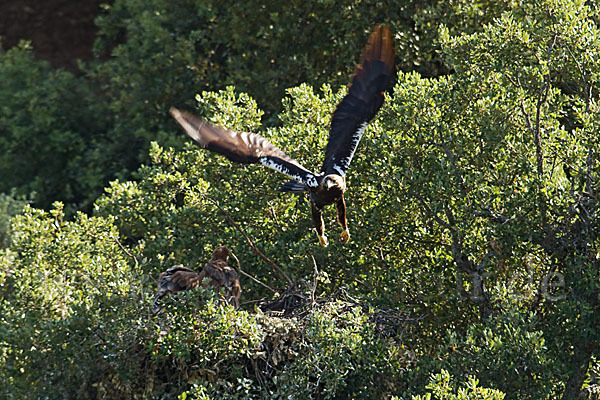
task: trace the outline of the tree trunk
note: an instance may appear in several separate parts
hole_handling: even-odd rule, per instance
[[[566,383],[562,399],[565,400],[576,400],[579,398],[582,386],[586,378],[592,354],[592,345],[582,338],[575,344],[574,353],[572,357],[572,371]]]

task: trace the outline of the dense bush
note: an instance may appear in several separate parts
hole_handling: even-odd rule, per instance
[[[416,70],[428,76],[434,76],[446,71],[446,63],[439,53],[438,28],[443,24],[456,33],[471,33],[480,29],[511,6],[511,1],[482,2],[477,4],[464,0],[452,2],[434,0],[422,1],[352,1],[282,2],[267,0],[257,2],[189,0],[175,4],[162,0],[116,0],[96,22],[100,29],[95,51],[99,54],[110,51],[114,58],[102,64],[97,72],[111,81],[109,85],[115,105],[124,112],[135,111],[132,118],[157,118],[170,101],[188,101],[195,92],[231,84],[256,98],[270,113],[278,109],[285,89],[303,83],[319,86],[326,82],[337,85],[346,84],[369,33],[375,24],[388,23],[395,34],[398,62],[402,70]]]
[[[10,195],[0,193],[0,249],[6,248],[8,246],[11,235],[10,229],[11,219],[22,211],[24,206],[29,202],[22,196],[15,196],[14,192]]]
[[[63,70],[55,70],[47,62],[35,60],[28,45],[24,44],[7,51],[0,50],[0,149],[0,192],[9,193],[13,188],[17,194],[27,196],[34,195],[35,204],[41,207],[49,207],[53,201],[60,199],[72,209],[88,208],[101,191],[110,170],[110,158],[101,153],[105,143],[104,139],[105,119],[102,99],[98,99],[87,81]]]
[[[152,317],[148,307],[155,280],[143,271],[145,260],[138,249],[124,246],[110,218],[90,217],[80,214],[72,221],[64,221],[62,208],[59,204],[50,213],[29,208],[14,220],[15,241],[1,259],[0,289],[3,294],[0,335],[2,398],[76,398],[156,396],[175,397],[181,393],[198,394],[205,392],[221,398],[279,395],[293,395],[302,391],[308,394],[328,393],[328,397],[361,392],[366,395],[388,390],[390,375],[400,373],[404,364],[395,343],[378,337],[374,326],[360,309],[337,303],[315,308],[310,316],[302,320],[278,318],[255,312],[238,311],[217,302],[215,294],[204,290],[183,293],[166,299],[164,312]],[[318,379],[321,368],[332,371],[326,379]],[[377,385],[383,380],[388,380],[388,386]],[[36,270],[28,268],[33,262]]]
[[[124,358],[134,344],[127,335],[140,319],[139,304],[142,300],[139,275],[135,265],[120,244],[117,229],[107,220],[80,215],[73,221],[64,221],[62,205],[58,204],[50,213],[28,208],[24,214],[15,218],[13,226],[13,242],[7,252],[3,253],[0,266],[3,273],[0,285],[3,294],[0,324],[0,348],[2,352],[2,398],[46,397],[81,398],[92,397],[94,392],[93,384],[112,371],[126,373],[130,363],[135,363],[136,359]]]
[[[446,370],[441,370],[440,374],[432,375],[431,382],[425,387],[430,391],[426,394],[421,396],[413,396],[413,400],[430,400],[434,399],[439,400],[501,400],[505,398],[505,394],[497,390],[484,388],[479,387],[477,379],[471,378],[463,388],[458,389],[455,395],[451,382],[451,378],[449,374]]]
[[[176,126],[166,111],[173,105],[192,108],[194,94],[206,90],[216,90],[232,85],[256,98],[267,112],[269,126],[277,123],[276,113],[287,88],[304,83],[318,87],[327,82],[336,86],[347,83],[369,32],[376,23],[389,23],[395,35],[398,63],[403,70],[418,70],[430,77],[447,71],[447,63],[439,55],[438,27],[445,23],[453,33],[477,31],[512,4],[504,1],[472,6],[465,0],[451,3],[439,1],[289,2],[264,1],[259,3],[204,0],[187,0],[176,4],[162,0],[118,0],[106,5],[98,19],[97,60],[83,67],[80,76],[51,68],[47,63],[34,60],[29,48],[15,48],[0,54],[0,92],[2,96],[0,120],[1,147],[7,150],[0,160],[0,193],[17,188],[20,194],[36,193],[35,205],[46,209],[56,200],[65,203],[68,214],[76,210],[87,210],[106,183],[116,177],[128,180],[141,163],[146,162],[150,141],[157,141],[164,146],[181,147],[182,136],[172,134]]]

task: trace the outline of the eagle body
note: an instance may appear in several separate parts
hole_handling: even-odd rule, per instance
[[[395,72],[395,58],[391,34],[388,27],[377,26],[371,34],[368,42],[363,51],[360,62],[356,67],[346,95],[338,105],[332,116],[328,143],[325,150],[325,158],[319,173],[311,172],[260,135],[246,132],[239,132],[211,125],[191,114],[172,107],[170,113],[193,140],[202,147],[225,156],[233,162],[261,164],[289,176],[292,180],[282,185],[279,191],[288,192],[309,192],[311,201],[313,222],[321,245],[327,246],[328,242],[324,234],[324,226],[322,218],[322,209],[326,206],[335,204],[337,211],[337,219],[342,228],[341,238],[344,243],[348,241],[350,236],[347,226],[344,192],[346,188],[345,177],[355,152],[370,120],[376,115],[384,102],[384,92],[391,88]]]
[[[322,208],[325,206],[333,204],[342,198],[346,188],[345,177],[340,175],[330,174],[331,175],[326,175],[320,180],[316,189],[310,190],[310,196],[311,200],[317,208]]]
[[[329,244],[324,233],[324,224],[322,218],[322,208],[335,203],[337,212],[337,219],[342,228],[341,239],[345,243],[349,240],[350,236],[347,226],[346,213],[346,208],[344,198],[344,192],[346,188],[345,177],[340,175],[332,174],[323,176],[316,190],[310,190],[311,210],[313,222],[321,245],[325,247]]]

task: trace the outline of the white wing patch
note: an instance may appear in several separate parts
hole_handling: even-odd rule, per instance
[[[339,176],[345,176],[346,172],[348,169],[356,149],[366,128],[368,124],[368,121],[364,121],[359,125],[357,129],[352,136],[350,147],[351,150],[349,155],[338,160],[334,160],[333,169],[338,172]]]
[[[318,184],[316,177],[312,175],[310,175],[306,180],[305,184],[309,187],[314,188],[315,188],[319,185]]]
[[[317,181],[313,174],[309,174],[306,176],[299,175],[294,173],[285,165],[277,162],[273,159],[265,156],[258,159],[259,163],[265,166],[273,169],[279,172],[289,176],[293,179],[303,183],[310,187],[317,187]]]
[[[334,164],[333,169],[338,172],[339,175],[341,176],[345,176],[345,171],[336,164]]]

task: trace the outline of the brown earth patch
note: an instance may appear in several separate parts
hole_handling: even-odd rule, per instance
[[[31,41],[37,58],[46,60],[56,67],[62,67],[73,71],[77,71],[77,59],[86,60],[92,60],[92,49],[97,29],[94,23],[94,19],[101,11],[100,4],[111,2],[106,0],[2,0],[0,4],[0,36],[2,36],[2,48],[7,49],[14,46],[22,39]]]

